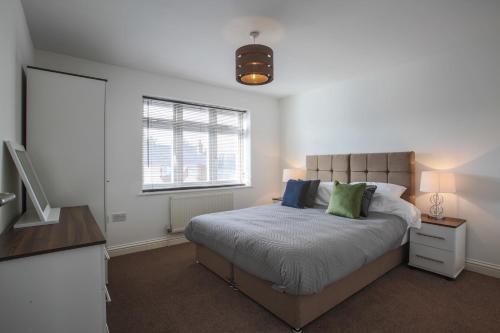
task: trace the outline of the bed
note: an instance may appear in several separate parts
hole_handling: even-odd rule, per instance
[[[395,213],[371,212],[367,218],[354,221],[350,219],[324,214],[324,208],[297,209],[273,204],[226,212],[204,215],[193,218],[185,230],[186,237],[196,244],[196,260],[284,321],[297,331],[350,296],[407,259],[407,223]],[[401,197],[412,204],[415,199],[414,152],[326,155],[306,156],[307,179],[348,182],[362,181],[392,183],[405,186],[407,190]]]

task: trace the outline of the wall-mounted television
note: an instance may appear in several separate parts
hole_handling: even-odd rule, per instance
[[[33,204],[34,209],[30,209],[25,212],[18,221],[14,224],[14,228],[19,228],[35,226],[58,223],[60,214],[60,208],[51,207],[33,166],[28,154],[24,146],[9,141],[5,141],[20,176],[25,186],[27,192]]]

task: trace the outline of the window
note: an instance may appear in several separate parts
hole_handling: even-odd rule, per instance
[[[247,137],[246,112],[224,108],[153,98],[144,96],[143,101],[143,192],[166,190],[245,185],[247,181],[245,150]]]

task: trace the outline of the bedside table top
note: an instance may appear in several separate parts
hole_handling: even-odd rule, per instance
[[[460,226],[467,221],[463,219],[449,217],[445,217],[442,219],[435,219],[426,214],[421,214],[421,219],[422,223],[426,223],[431,224],[447,227],[454,228],[456,228]]]

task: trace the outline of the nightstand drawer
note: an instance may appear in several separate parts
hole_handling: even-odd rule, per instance
[[[452,252],[422,245],[421,244],[411,243],[410,249],[410,253],[409,264],[412,266],[418,267],[437,273],[443,274],[449,276],[454,276],[455,274],[454,262],[455,258],[455,254]]]
[[[456,228],[452,228],[424,223],[422,223],[422,227],[418,229],[411,228],[410,241],[416,243],[430,246],[446,250],[453,251],[455,247],[456,239]]]

